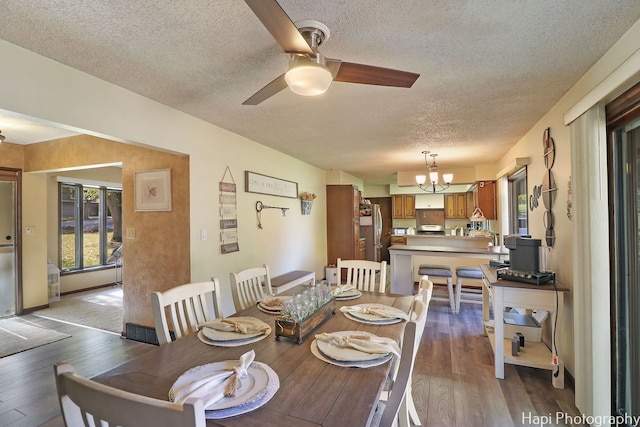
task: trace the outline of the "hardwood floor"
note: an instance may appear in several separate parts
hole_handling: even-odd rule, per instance
[[[481,333],[481,305],[462,303],[460,315],[449,315],[448,302],[432,301],[428,313],[427,324],[416,361],[413,380],[414,397],[422,425],[429,427],[450,426],[505,426],[542,425],[530,417],[531,422],[523,422],[523,415],[540,416],[551,416],[552,420],[543,425],[566,425],[555,423],[555,414],[559,412],[575,416],[580,415],[574,405],[574,392],[569,388],[558,390],[552,388],[549,371],[506,365],[504,380],[496,380],[493,371],[493,358],[489,342]],[[153,346],[123,339],[115,335],[28,315],[28,319],[49,328],[71,334],[70,338],[0,359],[0,426],[64,426],[59,412],[52,367],[54,362],[65,360],[75,365],[81,375],[92,377],[144,352],[152,350]]]
[[[542,425],[539,421],[545,421],[544,426],[580,425],[574,424],[556,423],[556,413],[568,414],[573,417],[580,416],[574,404],[574,391],[567,385],[564,390],[554,389],[551,385],[550,371],[509,365],[505,365],[505,380],[495,379],[493,354],[488,339],[482,335],[481,323],[482,315],[481,305],[461,303],[460,315],[451,315],[447,301],[432,301],[429,308],[426,327],[415,363],[413,378],[413,395],[422,425],[430,427],[443,426],[519,426]],[[535,417],[550,416],[550,421]]]
[[[58,403],[53,372],[53,364],[58,361],[67,361],[73,364],[82,376],[93,377],[134,357],[153,348],[154,346],[124,339],[117,335],[93,329],[85,328],[42,318],[26,314],[25,318],[42,326],[72,335],[72,337],[0,359],[0,426],[18,426],[22,427],[45,426],[64,426]]]

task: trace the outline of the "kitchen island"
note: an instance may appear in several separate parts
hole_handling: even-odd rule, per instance
[[[428,258],[428,263],[440,263],[439,257],[449,259],[454,263],[446,263],[452,265],[461,259],[470,261],[476,265],[482,264],[486,264],[492,259],[503,259],[508,255],[507,252],[501,252],[501,247],[482,248],[466,247],[438,246],[414,245],[394,245],[389,248],[391,269],[390,286],[391,293],[409,295],[413,293],[414,287],[414,277],[416,269],[414,263],[414,257],[421,257]],[[451,268],[455,272],[455,266]]]

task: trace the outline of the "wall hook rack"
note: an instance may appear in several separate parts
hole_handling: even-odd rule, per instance
[[[258,218],[258,228],[262,229],[263,228],[261,222],[261,211],[264,209],[280,209],[282,213],[283,216],[286,216],[286,213],[289,208],[285,207],[279,207],[264,205],[261,201],[257,201],[256,204],[256,210]]]

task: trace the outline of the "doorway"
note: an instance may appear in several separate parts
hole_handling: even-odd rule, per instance
[[[21,241],[19,232],[21,172],[19,170],[5,169],[0,168],[0,317],[6,317],[21,313],[21,288],[20,245]]]

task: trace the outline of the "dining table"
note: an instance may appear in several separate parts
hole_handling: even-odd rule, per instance
[[[238,359],[249,350],[255,350],[255,361],[268,365],[276,373],[279,380],[279,387],[271,399],[262,406],[242,414],[220,419],[207,419],[207,426],[289,426],[364,427],[369,425],[375,413],[380,396],[391,368],[392,361],[369,367],[344,367],[322,361],[312,353],[312,344],[316,335],[324,332],[356,331],[399,340],[402,334],[405,321],[389,324],[374,324],[357,322],[340,311],[340,307],[363,304],[381,304],[391,306],[407,312],[412,300],[412,296],[384,293],[363,292],[359,298],[350,300],[332,300],[336,310],[303,339],[301,343],[287,337],[276,338],[274,331],[277,315],[262,311],[254,305],[229,317],[248,316],[260,319],[270,325],[272,330],[269,336],[256,342],[238,346],[216,346],[205,343],[194,333],[156,348],[123,364],[93,378],[97,382],[122,390],[159,399],[168,400],[169,391],[180,376],[193,368],[212,363]],[[307,287],[301,284],[285,293],[292,295],[302,292]]]

